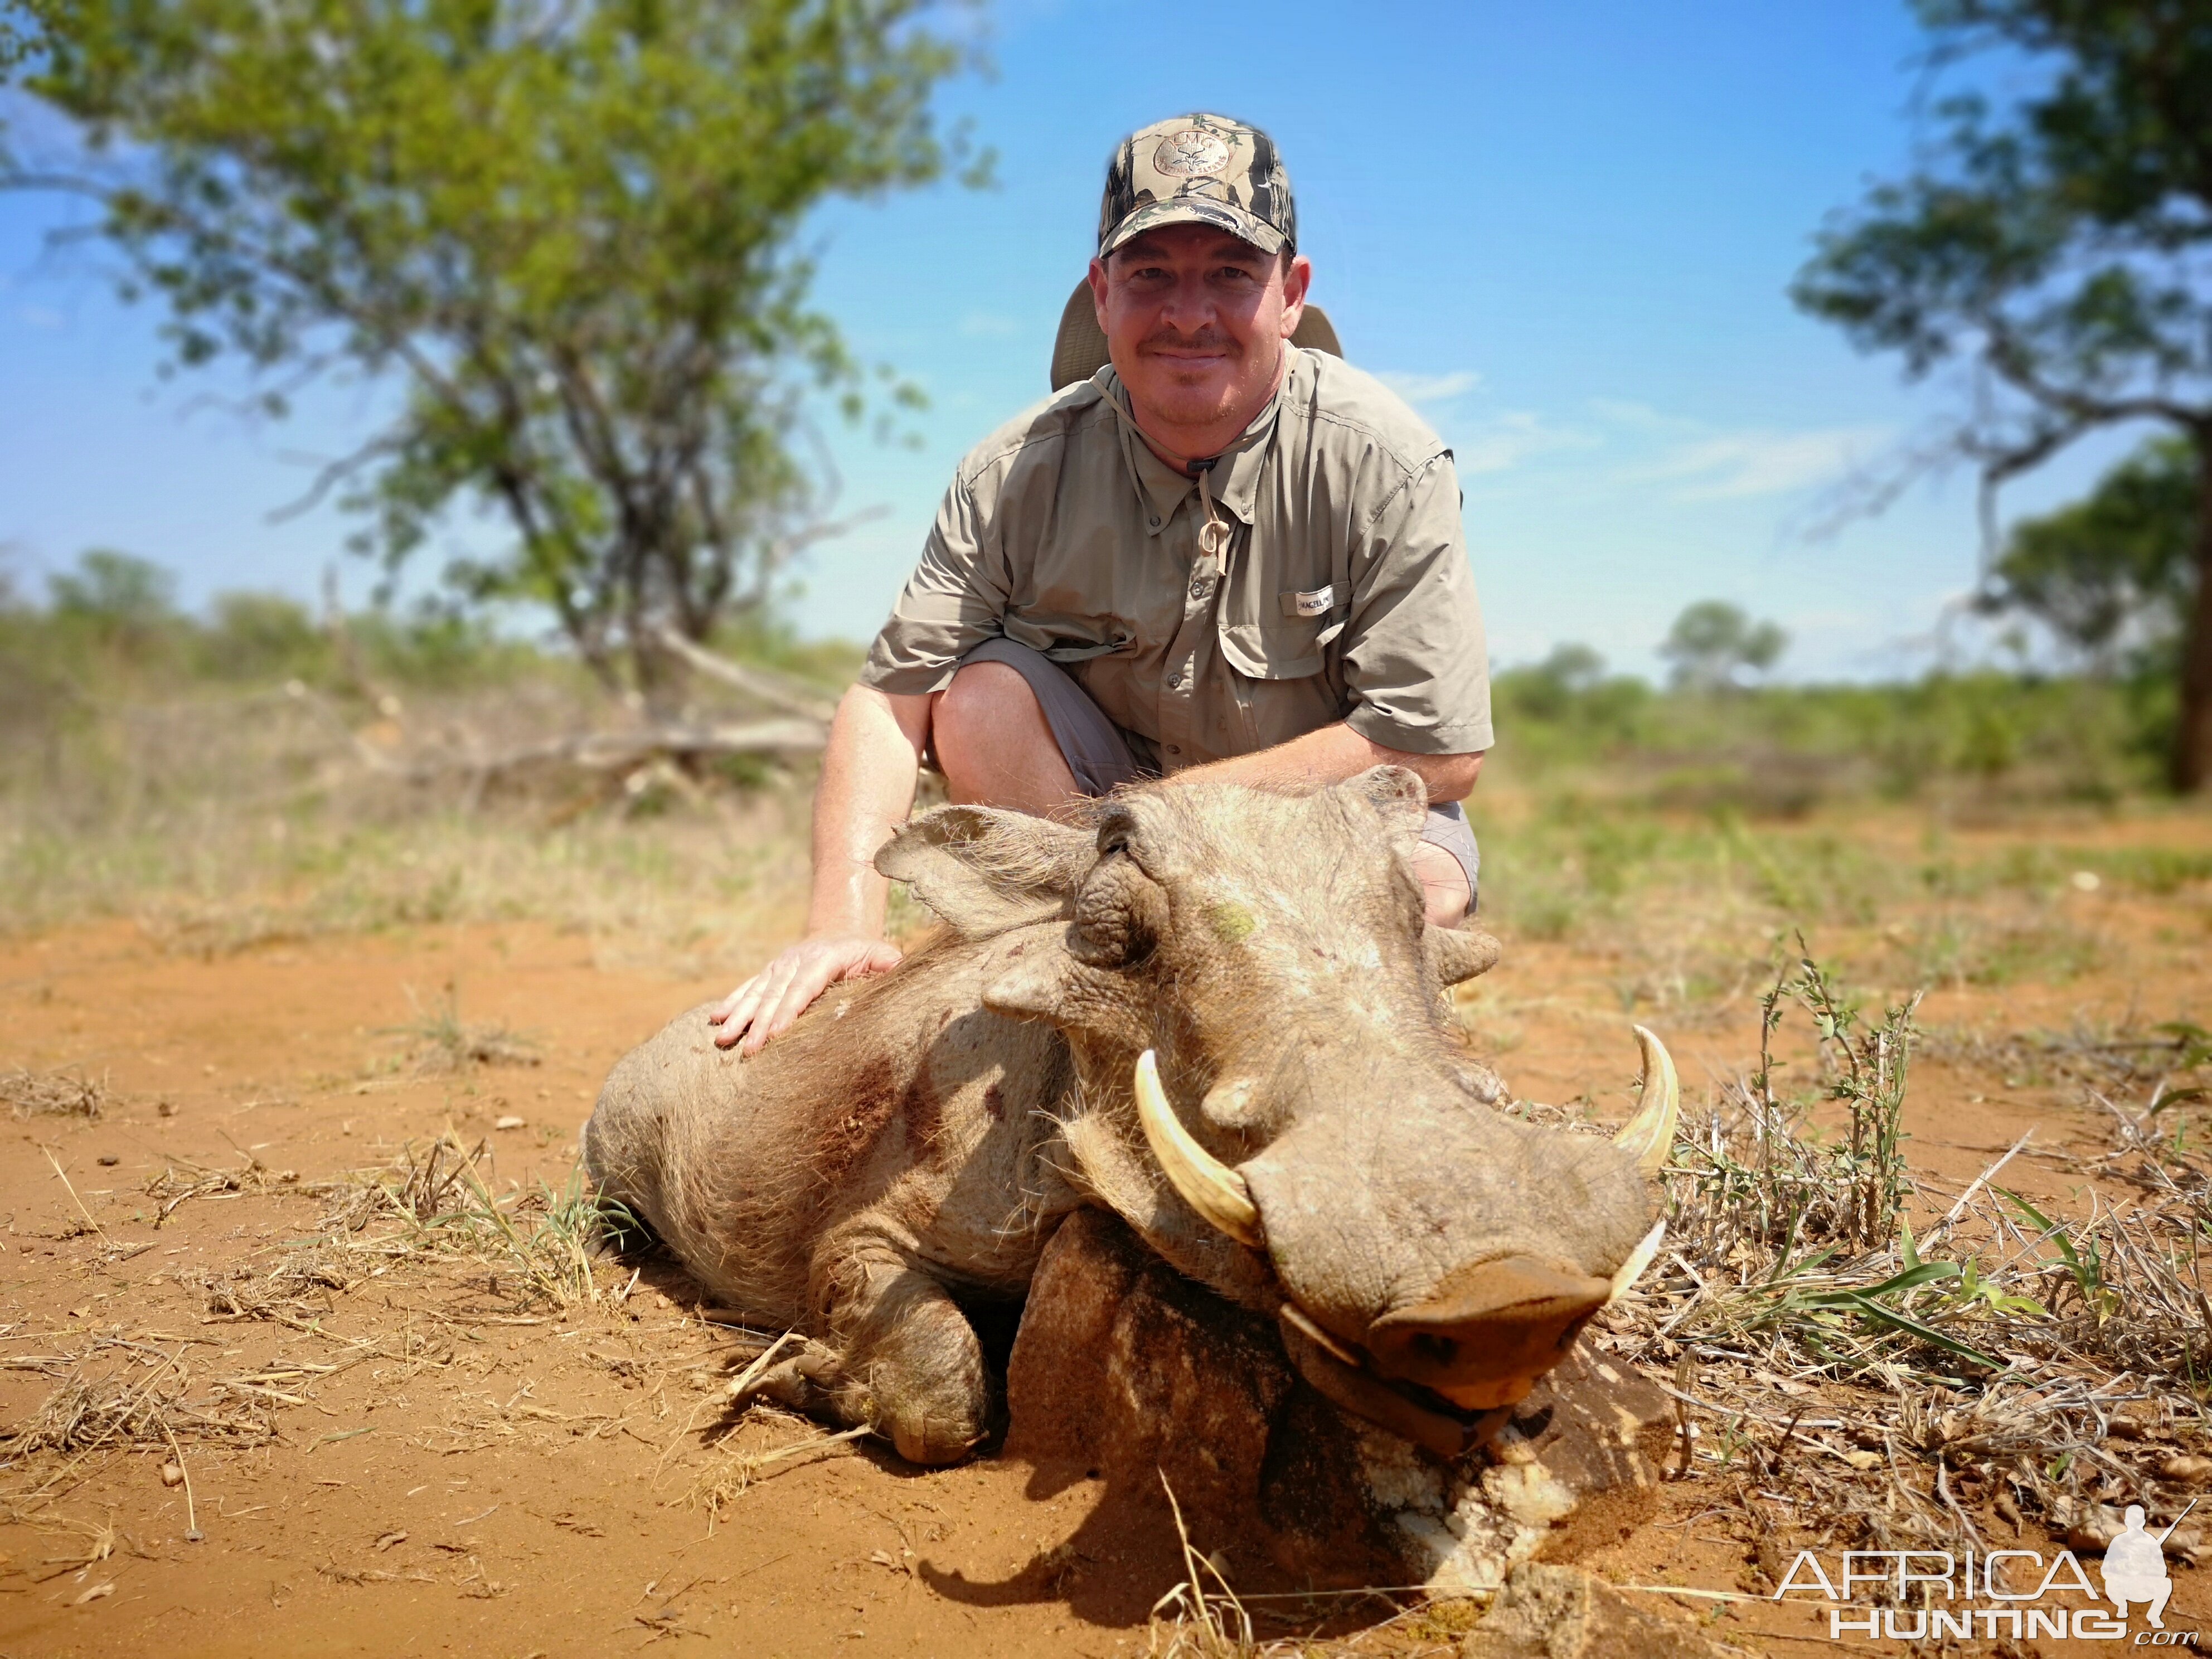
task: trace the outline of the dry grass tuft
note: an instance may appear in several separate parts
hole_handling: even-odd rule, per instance
[[[302,1330],[313,1329],[317,1320],[334,1311],[334,1297],[349,1293],[368,1275],[369,1267],[323,1238],[298,1241],[283,1249],[273,1268],[259,1273],[244,1265],[203,1276],[207,1312],[213,1319],[263,1321]]]
[[[0,1455],[10,1465],[45,1453],[82,1455],[105,1450],[168,1450],[182,1439],[249,1447],[276,1437],[267,1405],[217,1382],[203,1400],[193,1401],[181,1349],[171,1355],[149,1344],[117,1338],[99,1339],[43,1403],[0,1436]],[[95,1375],[88,1368],[96,1358],[107,1366]]]
[[[1693,1443],[1686,1419],[1682,1471],[1724,1482],[1753,1539],[1792,1526],[1836,1548],[2001,1548],[2037,1522],[2062,1537],[2093,1537],[2107,1510],[2133,1502],[2171,1520],[2189,1496],[2170,1473],[2212,1443],[2212,1318],[2199,1254],[2212,1229],[2212,1166],[2162,1112],[2113,1109],[2119,1146],[2081,1170],[2132,1186],[2138,1200],[2117,1206],[2090,1188],[2084,1213],[2050,1215],[2001,1183],[2018,1145],[1964,1189],[1952,1193],[1909,1170],[1897,1125],[1915,1036],[1911,1003],[1869,1027],[1808,959],[1767,999],[1767,1042],[1791,1003],[1813,1015],[1831,1098],[1850,1114],[1840,1133],[1821,1133],[1808,1103],[1778,1099],[1770,1052],[1757,1073],[1723,1087],[1703,1125],[1685,1127],[1668,1176],[1673,1205],[1668,1246],[1647,1286],[1614,1316],[1615,1350],[1674,1378],[1675,1397],[1704,1420]],[[2193,1559],[2200,1536],[2185,1528],[2169,1540],[2169,1553]]]
[[[1146,1659],[1257,1659],[1263,1651],[1256,1638],[1252,1617],[1227,1581],[1218,1561],[1197,1551],[1192,1544],[1173,1490],[1163,1473],[1160,1480],[1170,1503],[1185,1566],[1184,1577],[1152,1607],[1147,1634]],[[1218,1588],[1211,1592],[1205,1586],[1209,1577]]]
[[[61,1116],[91,1120],[99,1117],[110,1092],[105,1075],[98,1081],[64,1071],[33,1072],[19,1068],[0,1073],[0,1102],[4,1102],[15,1117]]]
[[[161,1205],[153,1224],[158,1229],[183,1205],[191,1200],[260,1193],[295,1185],[300,1178],[296,1170],[272,1170],[251,1152],[241,1152],[240,1165],[230,1169],[216,1169],[181,1158],[172,1158],[159,1174],[149,1182],[143,1190]]]
[[[468,1148],[449,1133],[424,1146],[409,1143],[392,1166],[360,1173],[317,1189],[334,1203],[323,1220],[331,1248],[384,1257],[436,1256],[474,1261],[490,1269],[491,1294],[517,1297],[523,1305],[559,1309],[601,1299],[593,1267],[603,1231],[635,1224],[617,1206],[605,1204],[588,1188],[580,1166],[560,1189],[544,1183],[495,1194],[491,1185],[494,1155],[486,1141]],[[372,1235],[368,1231],[380,1220],[389,1224]]]
[[[710,1528],[723,1518],[729,1507],[752,1486],[803,1465],[798,1461],[834,1452],[872,1432],[866,1425],[830,1432],[800,1413],[761,1401],[750,1401],[739,1420],[712,1443],[709,1459],[678,1502],[707,1510]],[[743,1429],[754,1421],[767,1421],[796,1431],[798,1437],[761,1449],[740,1450],[733,1443]]]
[[[542,1060],[535,1042],[501,1024],[465,1023],[460,1017],[457,988],[449,980],[436,1004],[426,1012],[410,986],[406,992],[418,1018],[397,1031],[412,1041],[411,1057],[416,1073],[428,1075],[465,1073],[479,1066],[537,1066]]]
[[[2147,1112],[2154,1117],[2212,1098],[2212,1030],[2188,1021],[2163,1022],[2147,1027],[2131,1021],[2112,1025],[2079,1024],[2067,1032],[1991,1033],[1980,1030],[1939,1030],[1929,1031],[1923,1047],[1929,1057],[1989,1070],[2002,1075],[2008,1089],[2065,1084],[2080,1087],[2094,1101],[2130,1093],[2145,1097]]]
[[[727,1413],[723,1423],[709,1431],[706,1460],[677,1503],[707,1510],[710,1531],[737,1498],[761,1480],[800,1466],[795,1460],[834,1450],[871,1432],[866,1425],[832,1433],[824,1430],[795,1407],[813,1391],[805,1380],[807,1370],[823,1351],[791,1330],[773,1337],[739,1328],[740,1354],[745,1361],[726,1383],[701,1383],[710,1396],[694,1409],[683,1431],[671,1439],[661,1460],[664,1469],[674,1450],[696,1433],[702,1416],[719,1408]],[[764,1449],[741,1449],[736,1443],[747,1428],[757,1425],[798,1430],[800,1436]]]

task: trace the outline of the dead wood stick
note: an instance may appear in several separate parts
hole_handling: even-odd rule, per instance
[[[85,1206],[52,1151],[41,1143],[40,1148],[89,1227],[103,1240],[106,1237],[105,1231]]]
[[[787,1331],[755,1358],[726,1388],[725,1394],[728,1401],[743,1404],[749,1401],[750,1391],[787,1345],[798,1338],[796,1332]]]
[[[179,1473],[187,1501],[188,1528],[185,1536],[187,1542],[203,1541],[204,1535],[197,1526],[196,1509],[189,1471],[173,1430],[165,1420],[161,1425]]]
[[[830,702],[781,683],[780,678],[765,671],[742,665],[708,651],[665,624],[655,632],[656,641],[693,669],[790,714],[826,722],[835,713]]]
[[[522,745],[489,756],[441,757],[414,763],[404,773],[410,781],[428,782],[454,773],[469,773],[480,779],[541,763],[567,764],[591,770],[621,770],[659,754],[725,755],[819,751],[826,743],[826,728],[814,720],[787,718],[743,723],[655,726],[627,732],[578,733]]]
[[[1977,1176],[1928,1235],[1930,1241],[1938,1234],[1955,1223],[1966,1213],[1968,1205],[1977,1192],[2025,1146],[2033,1136],[2034,1127],[2031,1125],[2004,1154]]]

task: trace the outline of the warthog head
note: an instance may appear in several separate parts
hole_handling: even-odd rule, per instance
[[[877,859],[964,936],[996,938],[985,1006],[1060,1027],[1076,1054],[1082,1089],[1066,1130],[1078,1177],[1183,1267],[1240,1302],[1276,1314],[1291,1357],[1311,1382],[1338,1403],[1447,1455],[1476,1443],[1563,1356],[1583,1323],[1643,1270],[1659,1243],[1648,1177],[1670,1146],[1676,1107],[1673,1066],[1646,1032],[1644,1105],[1615,1141],[1532,1127],[1495,1112],[1444,1020],[1440,988],[1489,967],[1496,945],[1481,934],[1424,928],[1422,896],[1407,862],[1425,818],[1424,787],[1411,772],[1384,767],[1304,796],[1202,784],[1146,786],[1103,802],[1086,830],[981,808],[949,807],[915,820]]]

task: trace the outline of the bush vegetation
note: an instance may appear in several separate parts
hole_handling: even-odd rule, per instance
[[[551,763],[485,779],[468,761],[568,732],[636,729],[643,711],[608,696],[568,652],[439,609],[333,616],[275,594],[229,594],[189,615],[161,569],[115,553],[91,553],[32,600],[0,602],[0,903],[11,931],[100,915],[131,918],[176,948],[213,951],[291,935],[528,918],[589,933],[605,951],[667,963],[730,960],[797,926],[811,757],[799,753],[692,762],[647,755],[598,769]],[[1610,953],[1624,1002],[1683,1008],[1739,988],[1765,970],[1768,942],[1790,927],[1889,928],[1881,948],[1896,985],[2069,978],[2098,966],[2100,945],[2063,920],[2069,881],[2169,894],[2212,878],[2212,860],[2170,848],[2094,845],[2092,835],[1996,852],[1960,842],[1957,829],[2018,811],[2074,819],[2159,811],[2160,681],[1972,672],[1891,685],[1759,685],[1708,674],[1667,689],[1606,672],[1594,652],[1575,646],[1497,677],[1499,744],[1472,805],[1484,851],[1484,912],[1517,938],[1577,941]],[[757,618],[716,637],[719,652],[826,701],[857,669],[857,647],[810,641]],[[722,687],[696,678],[689,694],[697,719],[737,718]]]
[[[1585,647],[1562,646],[1543,663],[1500,672],[1493,688],[1499,744],[1494,764],[1519,781],[1553,787],[1571,783],[1689,808],[1732,808],[1754,817],[1800,816],[1826,798],[1874,795],[1893,799],[1971,796],[1979,799],[2108,801],[2157,787],[2172,714],[2171,682],[2154,673],[2142,678],[2011,672],[1994,668],[1933,672],[1916,681],[1888,684],[1742,686],[1697,679],[1662,690],[1633,677],[1604,675],[1600,659]]]

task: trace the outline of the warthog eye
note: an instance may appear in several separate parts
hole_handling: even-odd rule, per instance
[[[1096,968],[1125,968],[1141,963],[1152,953],[1168,921],[1165,895],[1118,846],[1103,856],[1081,889],[1076,901],[1070,949],[1079,960]]]

